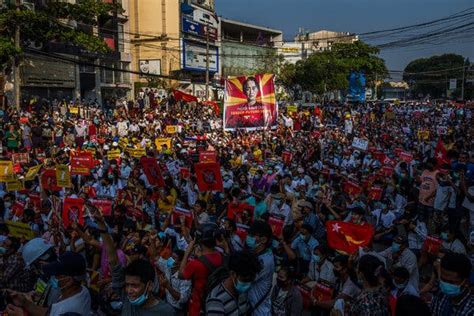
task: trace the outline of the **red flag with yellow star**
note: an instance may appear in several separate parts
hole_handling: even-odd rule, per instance
[[[361,247],[367,246],[371,241],[374,234],[373,226],[369,224],[365,224],[361,225],[342,221],[326,221],[326,227],[328,239],[328,245],[332,248],[349,254],[353,254]]]

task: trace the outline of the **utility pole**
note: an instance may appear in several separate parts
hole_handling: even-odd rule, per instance
[[[463,73],[462,77],[461,94],[461,100],[464,101],[464,97],[465,83],[465,75],[466,67],[467,67],[464,61],[463,66]]]
[[[209,98],[209,22],[207,22],[206,25],[206,76],[205,74],[206,86],[205,85],[206,92],[205,90],[206,102]]]
[[[19,112],[20,108],[20,102],[21,98],[20,93],[20,76],[19,61],[17,56],[16,56],[13,61],[14,83],[14,95],[16,108]],[[15,43],[15,47],[17,51],[20,50],[20,27],[17,22],[15,29],[15,37],[14,41]],[[17,0],[15,1],[16,9],[17,14],[20,10],[21,0]]]

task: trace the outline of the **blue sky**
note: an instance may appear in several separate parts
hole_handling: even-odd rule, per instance
[[[474,2],[469,0],[331,0],[216,0],[216,13],[227,18],[239,20],[245,22],[282,30],[286,39],[291,39],[298,31],[299,26],[309,31],[316,31],[322,29],[337,31],[361,33],[415,24],[445,17],[474,6]],[[449,43],[419,46],[386,50],[381,51],[381,56],[386,60],[387,66],[390,70],[403,70],[407,63],[416,58],[452,52],[457,53],[474,60],[474,39],[471,35],[471,39],[457,40]],[[385,42],[391,41],[397,38],[389,38],[379,40]],[[474,22],[472,17],[468,22]]]

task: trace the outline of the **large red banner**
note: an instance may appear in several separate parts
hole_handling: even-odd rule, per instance
[[[41,180],[40,178],[42,189],[45,190],[59,191],[63,189],[57,185],[56,173],[56,169],[46,169],[41,176]]]
[[[63,223],[66,228],[74,222],[83,225],[84,223],[84,216],[83,218],[84,210],[84,200],[80,198],[65,198],[63,207],[62,216]]]
[[[112,200],[106,199],[91,199],[90,201],[92,205],[98,208],[101,212],[103,216],[112,216]]]
[[[230,130],[243,129],[252,130],[276,127],[278,112],[276,101],[274,83],[275,77],[273,74],[257,74],[254,76],[231,77],[225,81],[226,93],[224,107],[224,130]]]
[[[194,165],[196,174],[197,182],[199,190],[204,192],[207,191],[223,191],[223,185],[220,167],[219,163],[197,163]]]
[[[145,174],[150,185],[164,187],[165,185],[161,172],[160,168],[157,163],[157,159],[150,157],[142,157],[140,161],[143,167],[143,170]]]

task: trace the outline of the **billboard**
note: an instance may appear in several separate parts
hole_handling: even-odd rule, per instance
[[[199,71],[206,71],[206,46],[204,45],[191,42],[185,40],[183,41],[182,58],[182,68],[186,70]],[[210,45],[209,50],[209,72],[218,72],[219,66],[219,55],[218,48]]]
[[[356,101],[363,102],[365,101],[366,87],[366,79],[365,74],[361,72],[357,72],[353,71],[349,76],[348,80],[349,82],[349,87],[347,97],[352,101]]]
[[[272,74],[257,74],[252,76],[229,77],[225,82],[224,120],[224,130],[230,130],[243,129],[252,130],[272,128],[277,126],[278,109],[276,101],[274,84],[275,76]]]
[[[157,59],[140,59],[139,62],[139,67],[140,71],[142,74],[146,74],[161,75],[161,60]]]
[[[183,32],[197,36],[204,37],[206,37],[209,30],[209,38],[213,40],[217,40],[218,34],[218,33],[217,29],[211,26],[208,26],[201,23],[195,21],[189,18],[184,16],[182,19],[182,24]]]

